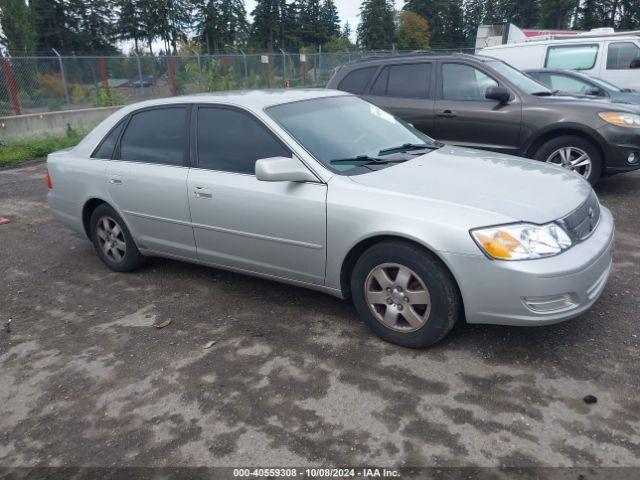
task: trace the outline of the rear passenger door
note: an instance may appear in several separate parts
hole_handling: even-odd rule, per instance
[[[501,104],[497,101],[484,98],[487,87],[498,86],[499,82],[487,73],[469,64],[454,62],[442,62],[440,66],[438,93],[435,103],[435,127],[433,137],[447,143],[514,154],[518,154],[522,111],[520,100],[512,93],[512,98],[507,104]]]
[[[421,62],[419,63],[406,63],[394,65],[386,65],[381,69],[364,98],[396,116],[412,124],[419,130],[429,135],[434,136],[434,122],[433,77],[433,64],[429,62]]]
[[[113,157],[107,168],[108,189],[112,203],[124,218],[140,248],[180,257],[195,258],[196,252],[187,194],[188,154],[187,118],[190,107],[185,105],[173,105],[140,110],[131,114],[117,142]]]
[[[255,176],[255,163],[257,159],[279,156],[291,157],[292,153],[266,126],[251,113],[234,107],[202,105],[194,108],[193,119],[194,150],[192,156],[193,167],[189,175],[189,198],[199,259],[219,265],[317,285],[324,284],[326,241],[326,185],[319,182],[273,182],[259,181]]]

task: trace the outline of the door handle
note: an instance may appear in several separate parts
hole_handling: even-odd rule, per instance
[[[121,177],[117,176],[112,176],[111,178],[110,176],[109,182],[110,184],[119,185],[123,183]]]
[[[212,198],[212,191],[203,187],[195,187],[194,192],[193,192],[195,197],[208,199]]]
[[[441,111],[436,115],[440,116],[438,117],[451,118],[456,116],[456,112],[451,110],[447,110],[449,109]]]

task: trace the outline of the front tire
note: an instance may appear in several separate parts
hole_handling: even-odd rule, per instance
[[[96,252],[105,265],[116,272],[129,272],[139,268],[145,263],[145,258],[139,251],[124,221],[113,208],[103,203],[93,211],[90,220],[91,238]]]
[[[552,139],[544,143],[534,154],[535,159],[560,166],[579,174],[593,185],[597,183],[601,176],[603,160],[599,149],[590,141],[581,137],[570,135],[564,135]]]
[[[386,241],[374,245],[362,254],[355,264],[351,277],[351,289],[354,305],[365,324],[382,339],[405,347],[416,348],[429,346],[441,340],[452,328],[459,317],[462,303],[456,284],[450,273],[438,259],[421,247],[403,241]]]

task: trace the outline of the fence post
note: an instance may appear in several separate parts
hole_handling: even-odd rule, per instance
[[[267,88],[271,88],[270,79],[269,57],[268,55],[261,55],[261,63],[263,64],[266,83]]]
[[[318,70],[320,74],[320,75],[322,79],[322,47],[323,46],[319,45],[318,66]],[[316,86],[318,85],[313,85]]]
[[[2,66],[5,77],[7,82],[8,90],[9,91],[15,115],[21,115],[21,110],[19,102],[15,80],[11,66],[7,58],[2,57]]]
[[[301,71],[303,78],[303,86],[306,87],[307,85],[307,69],[306,58],[306,54],[301,54],[299,55],[301,67]]]
[[[140,59],[138,54],[134,51],[133,54],[135,55],[137,63],[138,77],[139,75],[140,91],[142,94],[143,90],[143,81],[141,65]]]
[[[66,78],[64,70],[62,58],[56,49],[52,48],[52,50],[57,57],[58,59],[61,77],[63,83],[64,91],[67,107],[70,108],[71,104],[67,86]]]
[[[198,77],[198,83],[199,91],[202,92],[203,88],[202,75],[202,71],[200,54],[196,52],[194,52],[196,55],[198,67],[199,74]]]
[[[246,54],[242,49],[238,48],[241,53],[243,57],[244,74],[245,84],[245,88],[248,87],[248,71],[247,58]]]
[[[166,57],[167,59],[169,71],[169,75],[171,83],[171,87],[172,95],[175,96],[177,95],[177,87],[175,75],[173,60],[171,57]]]
[[[285,88],[287,84],[286,65],[286,54],[283,49],[279,48],[280,51],[282,55],[283,63],[283,88]]]
[[[110,93],[109,80],[106,64],[104,57],[99,57],[99,67],[102,79],[102,84],[107,96],[110,105],[113,103],[111,97]]]

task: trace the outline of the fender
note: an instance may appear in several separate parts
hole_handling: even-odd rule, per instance
[[[521,148],[520,152],[521,156],[529,158],[533,156],[532,147],[538,146],[548,139],[558,136],[563,135],[577,134],[588,138],[594,142],[599,147],[603,154],[603,160],[606,164],[606,159],[610,154],[610,150],[608,144],[596,129],[594,129],[584,124],[572,122],[558,122],[546,126],[536,131],[526,139]]]

